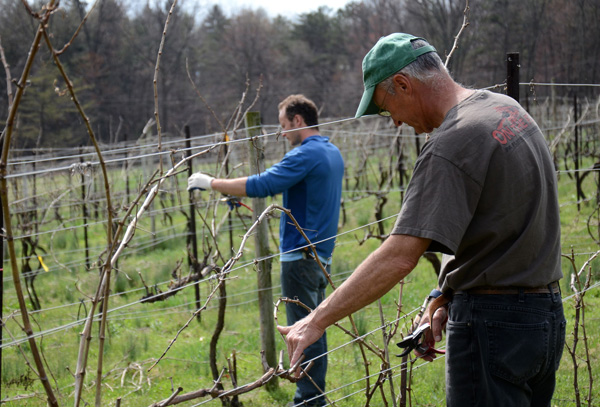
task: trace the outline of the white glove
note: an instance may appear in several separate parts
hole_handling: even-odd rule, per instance
[[[211,189],[211,182],[213,181],[214,177],[208,175],[201,172],[197,172],[199,173],[195,173],[188,178],[188,186],[186,190],[191,191],[195,189],[204,190]]]

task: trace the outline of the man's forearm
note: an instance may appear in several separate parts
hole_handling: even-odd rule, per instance
[[[312,315],[312,322],[323,330],[334,323],[368,305],[381,297],[390,290],[413,270],[420,257],[429,245],[430,240],[400,235],[391,235],[379,248],[368,256],[357,268],[349,278],[326,299]]]
[[[247,196],[246,191],[246,187],[247,177],[240,177],[242,178],[226,179],[222,179],[216,178],[211,182],[211,188],[224,194],[241,197]]]

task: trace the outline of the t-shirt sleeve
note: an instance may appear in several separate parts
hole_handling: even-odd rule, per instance
[[[408,187],[402,207],[393,230],[391,234],[402,234],[431,239],[430,251],[437,251],[448,254],[455,254],[459,244],[466,230],[473,218],[481,192],[481,186],[467,174],[446,159],[432,154],[427,154],[418,160]]]

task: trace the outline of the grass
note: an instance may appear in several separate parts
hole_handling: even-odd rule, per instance
[[[186,322],[191,310],[185,308],[168,313],[163,311],[140,318],[133,316],[111,319],[106,346],[105,374],[103,395],[106,405],[112,405],[118,397],[123,397],[123,405],[149,405],[154,401],[166,398],[171,391],[171,382],[187,391],[210,387],[212,380],[208,363],[209,344],[215,322],[215,310],[204,312],[201,323],[194,321],[181,335],[164,360],[148,373],[149,365],[163,352],[176,331]],[[260,347],[256,305],[233,304],[228,309],[225,329],[219,342],[219,366],[226,366],[226,360],[235,351],[238,365],[238,383],[251,383],[261,375],[259,355]],[[365,382],[347,385],[364,377],[365,371],[357,345],[347,345],[348,337],[333,327],[328,333],[330,349],[343,347],[330,355],[329,389],[342,388],[331,396],[336,398],[349,397],[335,404],[342,406],[360,406],[365,403],[361,390]],[[61,404],[69,404],[72,379],[66,368],[73,372],[79,339],[77,328],[58,337],[50,336],[44,340],[44,352],[56,378],[63,397]],[[438,405],[444,400],[443,359],[430,364],[414,363],[412,403],[419,406]],[[3,397],[25,393],[32,388],[41,393],[38,382],[30,383],[31,375],[23,364],[20,355],[8,352],[3,359]],[[435,281],[435,277],[426,261],[409,278],[402,305],[408,309],[415,308]],[[246,406],[280,406],[292,397],[294,385],[280,380],[279,390],[273,393],[260,389],[239,397]],[[556,394],[558,400],[570,400],[556,405],[570,405],[573,398],[572,365],[566,354],[559,370],[559,381]],[[374,305],[355,315],[361,333],[368,332],[379,326],[379,312]],[[140,311],[147,313],[166,307],[173,307],[192,300],[190,292],[185,292],[162,303],[139,306]],[[227,291],[232,294],[241,291],[250,284],[255,276],[252,271],[242,271],[239,279],[231,280]],[[389,293],[382,301],[388,319],[395,314],[393,303],[398,293]],[[592,337],[592,358],[597,364],[598,338]],[[589,333],[598,332],[598,320],[592,318],[587,328]],[[371,356],[370,374],[378,372],[378,359]],[[92,345],[89,366],[96,366],[97,350]],[[374,332],[367,339],[381,345],[381,332]],[[589,308],[597,307],[599,300],[595,293],[590,297]],[[573,321],[574,311],[567,301],[566,308],[569,321]],[[85,401],[91,402],[94,393],[92,387],[86,391]],[[44,405],[44,401],[30,399],[25,405]],[[88,371],[88,382],[92,381],[94,373],[91,367]],[[392,363],[397,365],[400,361],[392,355]],[[278,338],[278,348],[283,348],[283,342]],[[121,299],[115,299],[113,306],[117,306]],[[349,329],[349,323],[342,323]]]
[[[195,319],[181,332],[173,346],[159,364],[149,370],[193,314],[195,300],[193,289],[189,288],[163,302],[141,304],[136,301],[146,294],[138,274],[142,275],[149,288],[158,287],[164,291],[177,261],[185,258],[185,237],[180,236],[184,223],[182,214],[175,214],[171,220],[158,218],[155,237],[146,232],[153,226],[146,218],[127,254],[120,259],[117,273],[113,273],[112,292],[120,294],[111,298],[103,371],[103,405],[113,406],[120,397],[122,406],[145,406],[166,398],[179,386],[186,392],[212,387],[213,379],[208,361],[209,347],[216,321],[216,300],[211,302],[199,321]],[[218,368],[226,367],[235,353],[238,385],[252,383],[262,375],[258,310],[256,299],[256,274],[252,261],[252,251],[248,250],[227,281],[228,304],[224,329],[218,343]],[[84,271],[81,265],[66,266],[73,255],[63,251],[81,246],[74,232],[55,232],[55,258],[45,254],[46,263],[52,266],[52,271],[36,277],[36,285],[46,311],[32,314],[36,333],[70,323],[84,318],[89,308],[88,297],[98,283],[98,271]],[[334,350],[329,357],[328,387],[337,406],[363,406],[366,369],[360,350],[341,330],[333,327],[328,330],[329,349]],[[574,252],[577,270],[598,247],[588,232],[588,220],[595,207],[594,200],[582,202],[578,211],[572,180],[563,175],[560,181],[560,193],[563,253]],[[39,342],[61,405],[73,404],[73,382],[81,330],[81,325],[45,335]],[[24,361],[25,356],[31,362],[31,353],[25,344],[4,348],[2,356],[2,398],[14,398],[19,395],[32,395],[10,404],[17,406],[46,406],[42,387]],[[444,403],[444,358],[426,364],[419,361],[412,364],[411,401],[413,406],[436,406]],[[372,238],[360,246],[357,242],[364,237],[364,229],[340,235],[335,250],[332,275],[337,287],[361,261],[381,243]],[[437,281],[429,263],[423,259],[406,280],[402,300],[402,310],[405,314],[417,308]],[[600,348],[598,312],[600,292],[597,288],[585,294],[585,320],[592,377],[597,380],[600,370],[598,363]],[[280,379],[276,391],[268,392],[263,387],[239,397],[245,406],[271,407],[285,405],[293,396],[295,385]],[[572,406],[575,399],[574,364],[566,349],[558,372],[554,406]],[[360,334],[371,332],[365,340],[383,349],[379,307],[375,303],[354,315]],[[346,202],[347,219],[342,231],[348,231],[373,221],[374,197]],[[98,353],[98,324],[94,324],[83,400],[92,405]],[[577,347],[578,385],[582,398],[587,394],[589,381],[581,336]],[[395,318],[399,289],[394,289],[380,300],[387,323]],[[574,298],[564,301],[568,321],[567,342],[572,348],[575,315]],[[392,341],[390,361],[393,367],[392,379],[398,396],[400,358],[393,356],[398,335]],[[3,313],[5,317],[18,308],[14,293],[5,288]],[[91,246],[105,245],[104,225],[90,227]],[[561,283],[564,298],[572,294],[569,284],[572,267],[568,261],[563,261],[564,278]],[[372,387],[379,371],[380,359],[368,354],[369,381]],[[15,318],[8,318],[4,336],[22,334]],[[400,199],[388,199],[383,216],[390,216],[398,212]],[[279,262],[275,259],[273,265],[273,283],[276,298],[279,291]],[[599,281],[600,262],[596,260],[591,265],[592,281]],[[202,298],[206,299],[214,283],[208,281],[200,285]],[[583,186],[585,191],[596,191],[595,181],[589,176]],[[142,242],[172,236],[158,245],[146,247]],[[206,401],[211,406],[220,402],[198,399],[181,405],[190,406]],[[592,405],[600,399],[600,392],[596,385],[592,390]],[[377,391],[371,405],[383,405],[382,396]],[[238,249],[241,232],[234,231],[234,249]],[[285,313],[282,308],[277,315],[281,324],[285,322]],[[280,336],[276,340],[278,350],[286,348]],[[390,230],[395,219],[385,221],[385,230]],[[408,317],[402,323],[401,332],[407,332]],[[390,406],[390,389],[387,383],[384,388]],[[228,247],[228,237],[224,236],[220,247]],[[231,389],[230,380],[225,376],[224,385]],[[180,273],[187,274],[185,259]],[[341,325],[351,329],[346,319]]]

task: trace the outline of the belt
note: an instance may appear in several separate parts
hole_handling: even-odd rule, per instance
[[[455,292],[454,294],[459,294],[463,293],[481,295],[504,295],[533,294],[537,294],[560,293],[560,288],[559,283],[555,281],[545,286],[529,288],[531,287],[493,287],[483,286]]]

